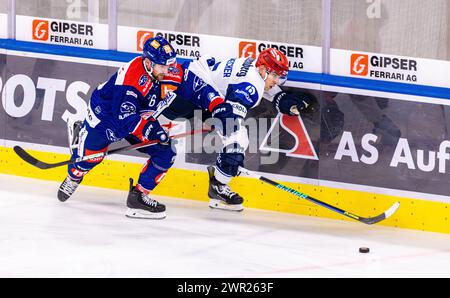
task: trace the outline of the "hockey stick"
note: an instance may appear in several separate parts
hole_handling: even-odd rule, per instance
[[[41,169],[48,169],[58,167],[64,165],[71,164],[84,161],[89,160],[96,158],[104,158],[105,156],[120,152],[134,149],[138,149],[153,145],[159,142],[156,140],[140,143],[103,152],[90,155],[64,161],[57,163],[51,164],[40,161],[32,156],[19,146],[14,146],[14,150],[16,154],[28,163]],[[159,102],[156,109],[151,116],[155,119],[159,117],[164,110],[175,100],[176,94],[172,92],[169,92],[164,99]],[[179,137],[177,136],[173,136],[172,138]],[[193,131],[188,134],[193,134]]]
[[[77,163],[88,160],[99,158],[103,158],[109,155],[131,150],[144,148],[158,144],[160,140],[152,140],[150,141],[144,142],[126,146],[110,150],[103,152],[90,155],[83,156],[76,158],[56,163],[47,163],[39,160],[32,156],[21,147],[19,146],[14,146],[14,150],[17,155],[25,161],[30,164],[40,169],[49,169],[65,165]],[[210,132],[212,130],[205,129],[200,130],[193,130],[189,132],[185,133],[178,134],[169,138],[172,139],[177,139],[185,137],[191,135],[195,134],[200,133]]]
[[[263,176],[257,174],[242,167],[239,167],[240,172],[252,177],[256,178],[262,181],[272,185],[278,188],[295,195],[298,197],[305,199],[321,206],[345,216],[369,225],[375,224],[389,217],[396,212],[400,205],[399,202],[394,203],[388,210],[379,215],[372,217],[362,217],[341,209],[328,204],[317,199],[311,197],[306,194],[297,191],[293,189],[278,183]]]

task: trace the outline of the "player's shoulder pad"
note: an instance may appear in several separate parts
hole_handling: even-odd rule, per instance
[[[153,83],[150,77],[144,69],[143,64],[142,57],[137,57],[125,65],[124,65],[118,70],[115,85],[129,86],[134,88],[140,92],[143,97],[147,96],[146,95],[153,85]]]
[[[161,83],[167,83],[178,84],[176,85],[181,84],[181,83],[183,79],[183,69],[181,65],[177,63],[176,67],[172,68],[172,71],[167,74],[161,81]]]
[[[250,108],[256,106],[262,98],[263,92],[258,88],[254,85],[248,82],[241,82],[234,84],[230,84],[227,91],[226,100],[239,100],[241,103]]]

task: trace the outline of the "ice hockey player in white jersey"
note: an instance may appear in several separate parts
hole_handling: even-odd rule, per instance
[[[187,99],[194,105],[210,112],[213,118],[217,119],[221,125],[219,131],[222,136],[223,149],[219,154],[215,165],[208,168],[210,182],[208,193],[211,208],[239,211],[243,210],[243,198],[231,190],[228,184],[232,178],[238,175],[239,167],[244,165],[245,152],[249,144],[247,129],[241,124],[249,109],[256,107],[261,101],[263,97],[273,102],[275,107],[279,112],[290,115],[298,115],[299,111],[308,109],[314,100],[312,96],[307,94],[290,94],[282,91],[280,87],[286,80],[289,69],[289,65],[287,57],[277,49],[269,48],[260,53],[257,60],[250,58],[233,58],[216,63],[214,58],[204,56],[196,61],[183,65],[184,75],[184,81],[176,92],[179,96],[177,107],[170,109],[163,115],[173,118],[180,115],[187,110],[178,103],[183,98]]]

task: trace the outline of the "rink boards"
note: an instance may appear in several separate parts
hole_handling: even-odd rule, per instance
[[[321,106],[320,113],[291,118],[281,117],[274,112],[271,103],[264,102],[249,115],[266,118],[258,123],[258,136],[251,142],[256,149],[247,155],[246,167],[326,202],[362,216],[372,216],[382,212],[397,200],[402,205],[395,215],[381,224],[385,225],[422,230],[450,233],[449,219],[448,176],[450,170],[449,111],[448,100],[444,99],[343,87],[313,81],[318,75],[298,72],[292,76],[301,79],[289,82],[289,88],[309,92],[317,97]],[[67,159],[66,118],[82,119],[85,115],[86,104],[94,88],[112,75],[121,63],[111,60],[79,58],[62,55],[0,50],[1,65],[7,65],[1,71],[0,87],[2,102],[0,109],[0,172],[4,173],[59,181],[65,177],[65,167],[44,171],[33,168],[21,161],[10,148],[19,144],[44,160],[54,162]],[[174,168],[170,170],[156,190],[156,194],[206,201],[208,183],[205,168],[215,160],[215,154],[203,152],[194,154],[180,154]],[[232,181],[232,187],[243,196],[247,207],[339,219],[345,219],[322,208],[301,200],[254,179],[239,177]],[[144,156],[134,154],[125,156],[111,156],[86,177],[83,184],[126,190],[129,176],[136,178],[145,160]],[[277,156],[274,164],[264,164],[268,155]],[[279,146],[274,146],[270,139],[279,135]]]

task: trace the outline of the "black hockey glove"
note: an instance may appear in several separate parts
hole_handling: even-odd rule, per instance
[[[290,116],[299,115],[300,112],[307,113],[313,113],[318,110],[317,101],[312,94],[304,93],[287,93],[283,91],[276,94],[273,101],[275,107],[277,111],[283,114],[290,115]]]

